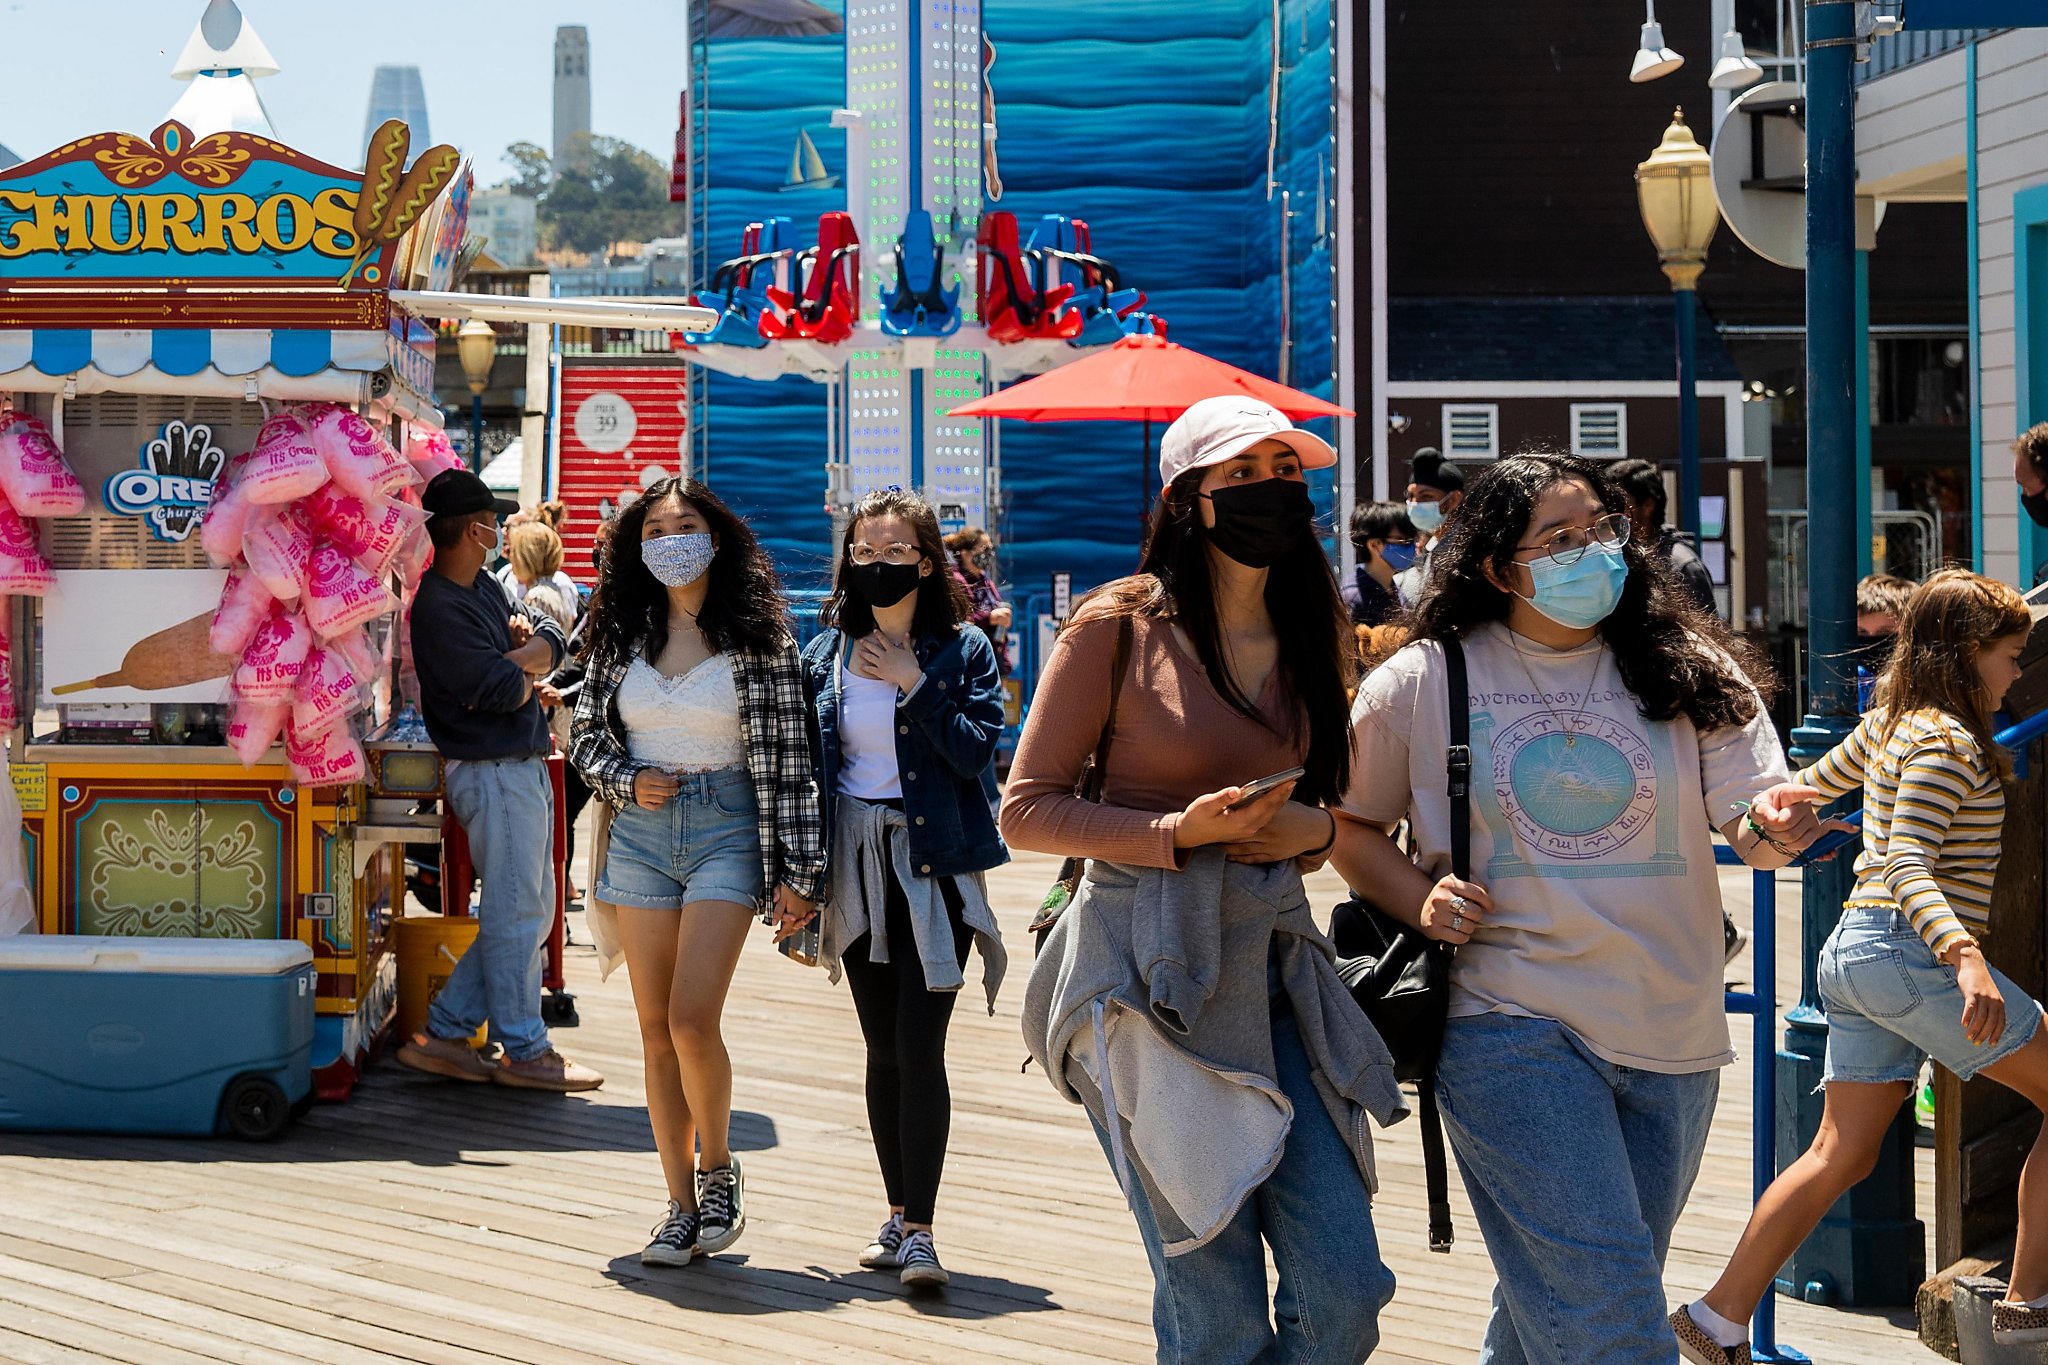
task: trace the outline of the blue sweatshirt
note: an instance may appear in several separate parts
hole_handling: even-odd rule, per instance
[[[421,711],[430,737],[446,759],[477,760],[545,756],[551,747],[543,709],[530,692],[527,673],[504,656],[514,648],[508,620],[516,614],[528,620],[535,635],[548,640],[556,666],[566,653],[566,638],[559,625],[544,613],[530,613],[512,603],[494,577],[481,571],[467,589],[431,570],[423,577],[409,617],[413,655],[420,686]]]

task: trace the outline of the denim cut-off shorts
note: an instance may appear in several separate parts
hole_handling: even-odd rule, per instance
[[[762,893],[763,876],[755,794],[749,772],[744,767],[681,775],[679,793],[656,811],[633,805],[614,814],[605,864],[593,894],[613,904],[650,909],[677,909],[694,902],[719,901],[754,906]]]
[[[1846,909],[1823,949],[1818,963],[1818,983],[1829,1025],[1823,1080],[1874,1084],[1916,1081],[1923,1056],[1929,1056],[1965,1080],[2029,1043],[2042,1023],[2042,1008],[2001,972],[1990,971],[2005,1004],[2006,1022],[2002,1035],[1988,1045],[1973,1044],[1961,1024],[1964,1001],[1954,970],[1942,964],[1904,915],[1894,910]]]

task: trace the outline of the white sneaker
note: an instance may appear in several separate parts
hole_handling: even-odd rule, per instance
[[[688,1266],[695,1253],[698,1233],[698,1215],[693,1211],[684,1211],[678,1202],[670,1200],[666,1216],[651,1230],[651,1240],[639,1256],[643,1266],[668,1267]]]
[[[737,1241],[745,1226],[743,1179],[736,1156],[726,1165],[700,1172],[697,1177],[699,1214],[697,1250],[708,1255],[723,1251]]]
[[[859,1254],[858,1264],[864,1269],[895,1269],[901,1267],[900,1253],[906,1234],[901,1215],[893,1213],[881,1226],[873,1242]]]
[[[901,1269],[899,1279],[904,1286],[914,1288],[941,1288],[949,1282],[950,1277],[937,1258],[931,1232],[922,1229],[906,1233],[899,1252]]]

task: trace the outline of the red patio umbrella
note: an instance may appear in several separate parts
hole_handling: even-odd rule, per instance
[[[1149,513],[1150,423],[1172,421],[1194,403],[1208,397],[1241,394],[1268,402],[1292,419],[1356,415],[1350,410],[1259,376],[1149,333],[1124,337],[1110,347],[951,410],[954,416],[1012,417],[1030,421],[1122,420],[1144,422],[1141,468],[1141,512]]]

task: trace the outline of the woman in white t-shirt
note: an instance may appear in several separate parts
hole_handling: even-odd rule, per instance
[[[1711,838],[1718,829],[1753,868],[1781,867],[1824,828],[1809,804],[1819,793],[1787,784],[1782,752],[1756,689],[1735,661],[1741,648],[1634,539],[1620,499],[1589,461],[1535,453],[1507,458],[1473,479],[1462,512],[1437,548],[1409,644],[1363,682],[1353,713],[1355,756],[1333,863],[1366,899],[1457,949],[1437,1096],[1498,1279],[1484,1358],[1574,1365],[1589,1360],[1667,1361],[1672,1353],[1661,1265],[1705,1148],[1722,1066],[1732,1059],[1723,1011],[1721,906]],[[1469,881],[1451,875],[1445,640],[1456,638],[1467,658],[1472,760]],[[1411,863],[1386,833],[1404,816],[1412,822],[1418,858]]]

